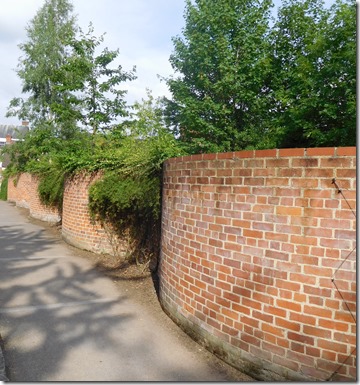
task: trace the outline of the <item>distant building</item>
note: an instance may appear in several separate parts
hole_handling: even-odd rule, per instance
[[[21,125],[18,126],[14,125],[0,125],[0,156],[1,154],[1,148],[7,145],[9,145],[17,141],[22,140],[24,136],[29,130],[29,124],[27,121],[23,121]],[[0,170],[5,169],[9,162],[5,153],[4,159],[0,160]]]

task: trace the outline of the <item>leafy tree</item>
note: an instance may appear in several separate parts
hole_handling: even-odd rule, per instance
[[[174,52],[169,59],[178,76],[166,80],[172,94],[172,100],[166,100],[166,121],[188,146],[191,152],[211,152],[250,148],[333,146],[355,145],[356,56],[356,8],[353,0],[337,0],[331,8],[327,9],[322,0],[284,0],[279,9],[277,19],[269,27],[271,1],[231,0],[187,0],[183,36],[173,38]]]
[[[273,50],[271,87],[274,99],[274,106],[270,125],[275,133],[277,146],[284,147],[337,146],[355,145],[356,51],[356,6],[350,2],[337,1],[329,10],[325,9],[323,1],[317,0],[286,0],[280,8],[277,21],[271,34]]]
[[[258,139],[263,139],[266,132],[262,130],[263,113],[268,102],[266,80],[269,75],[269,66],[267,55],[269,49],[267,35],[269,31],[268,22],[270,18],[271,0],[258,1],[250,0],[187,0],[185,16],[186,23],[182,37],[173,37],[174,51],[170,58],[173,69],[181,76],[166,79],[173,98],[167,101],[167,119],[176,129],[182,140],[188,143],[191,152],[228,151],[257,145]]]
[[[75,22],[75,17],[72,15],[73,7],[68,0],[46,0],[44,4],[26,28],[28,41],[19,45],[24,54],[19,60],[17,73],[22,81],[22,92],[29,95],[27,99],[17,98],[12,99],[8,111],[7,116],[17,116],[21,119],[29,119],[34,127],[41,123],[48,122],[54,119],[54,115],[51,109],[51,105],[58,102],[63,99],[64,94],[57,89],[54,84],[53,77],[54,71],[63,65],[66,61],[69,53],[67,45],[67,41],[75,35],[77,28]],[[69,121],[64,126],[69,125]]]
[[[99,129],[103,131],[110,129],[112,122],[120,116],[128,115],[124,94],[128,91],[119,89],[120,83],[135,79],[135,66],[131,72],[124,72],[120,64],[114,68],[108,68],[119,55],[119,50],[111,51],[106,48],[96,57],[96,50],[103,41],[103,35],[99,38],[92,36],[93,30],[92,25],[86,35],[81,32],[80,38],[74,38],[69,42],[72,52],[66,63],[55,72],[54,81],[56,85],[56,89],[64,95],[63,99],[52,104],[52,108],[56,113],[60,120],[74,119],[96,134]]]

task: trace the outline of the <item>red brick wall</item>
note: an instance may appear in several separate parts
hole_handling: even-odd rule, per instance
[[[8,181],[7,196],[7,200],[10,202],[16,203],[16,202],[18,199],[18,190],[16,187],[16,178],[14,177],[9,177]]]
[[[14,202],[18,206],[30,209],[30,216],[34,218],[53,223],[59,222],[62,219],[62,234],[64,239],[69,243],[77,247],[97,253],[107,253],[118,256],[126,254],[127,244],[125,239],[120,239],[114,235],[109,224],[102,225],[91,220],[88,208],[88,192],[90,185],[100,178],[101,174],[95,174],[91,175],[84,173],[78,175],[66,181],[63,200],[63,210],[61,216],[57,209],[45,206],[41,202],[38,193],[38,177],[25,173],[13,178],[9,178],[8,185],[8,201]]]
[[[42,220],[51,223],[57,223],[61,221],[61,216],[58,209],[53,207],[45,206],[47,205],[42,204],[39,196],[37,192],[38,190],[39,178],[33,174],[31,177],[31,191],[29,199],[30,216],[34,218]]]
[[[105,229],[101,224],[92,220],[88,209],[89,197],[89,187],[97,180],[101,177],[101,174],[91,174],[82,173],[66,181],[65,186],[63,203],[62,224],[62,235],[67,242],[77,247],[97,253],[107,253],[113,255],[117,255],[123,252],[122,248],[123,244],[112,234],[110,225]]]
[[[27,208],[30,210],[30,216],[34,218],[53,223],[58,223],[61,219],[59,211],[57,209],[43,205],[40,200],[38,193],[38,177],[27,173],[23,173],[16,177],[9,178],[8,183],[8,201],[14,202],[17,206]]]
[[[9,178],[8,183],[8,201],[14,202],[19,207],[29,208],[30,195],[32,192],[31,179],[31,175],[27,173],[24,173],[14,177]]]
[[[164,166],[162,233],[162,249],[159,268],[160,300],[165,311],[187,331],[226,361],[260,379],[324,380],[332,376],[333,380],[356,379],[356,357],[353,351],[356,345],[356,325],[347,305],[356,317],[356,258],[355,254],[356,220],[352,211],[356,211],[356,148],[315,148],[311,149],[285,149],[197,155],[167,160]],[[334,177],[348,203],[332,182]]]

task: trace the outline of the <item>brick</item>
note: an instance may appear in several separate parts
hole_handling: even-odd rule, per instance
[[[321,148],[308,148],[306,152],[307,156],[334,156],[335,154],[335,148],[333,147],[325,147]]]
[[[329,375],[329,372],[318,371],[320,370],[313,366],[311,366],[301,365],[301,372],[308,376],[309,378],[313,378],[321,380],[325,380],[324,381],[328,379],[330,374]]]
[[[262,312],[257,311],[253,310],[252,313],[252,317],[261,321],[271,324],[273,323],[273,316],[271,315],[265,314]]]
[[[279,317],[275,318],[275,323],[276,325],[285,329],[290,330],[297,332],[301,331],[300,330],[300,323],[294,322],[289,321],[282,318],[277,318]]]
[[[278,327],[264,322],[264,323],[261,324],[261,330],[266,333],[279,337],[284,337],[284,332],[282,328],[278,328]]]
[[[255,150],[255,157],[261,158],[270,157],[276,157],[277,155],[277,150],[275,149],[271,149],[269,150]]]
[[[305,305],[303,310],[305,314],[308,314],[323,318],[332,318],[332,316],[333,312],[330,310],[322,308],[324,307],[311,306]]]
[[[286,351],[283,347],[280,347],[274,344],[266,343],[268,342],[263,341],[261,345],[262,349],[263,349],[279,356],[284,356]]]
[[[283,367],[285,367],[295,372],[298,372],[300,367],[299,363],[295,362],[292,360],[286,359],[283,355],[281,356],[274,355],[273,361],[274,363]]]
[[[259,177],[263,176],[268,177],[275,177],[276,175],[276,169],[272,168],[260,168],[258,169],[254,169],[253,172],[253,177]]]
[[[300,207],[279,206],[278,206],[276,208],[276,213],[277,215],[294,216],[301,216],[302,214],[302,208]]]
[[[346,323],[342,323],[324,319],[319,319],[318,323],[319,325],[319,327],[328,329],[332,330],[336,330],[340,331],[347,332],[349,328],[349,325]]]
[[[291,342],[291,350],[295,352],[302,353],[306,352],[305,351],[305,345],[295,342]]]
[[[283,261],[288,261],[289,259],[289,254],[287,253],[279,252],[271,250],[266,250],[265,254],[267,258],[272,258],[277,259]]]
[[[315,285],[317,279],[316,277],[302,274],[294,273],[290,273],[290,279],[293,283],[294,281],[296,282],[305,283],[311,285]]]
[[[282,157],[303,157],[305,154],[305,149],[303,148],[294,148],[290,149],[279,149],[279,156]]]
[[[287,311],[283,309],[276,307],[272,305],[267,306],[266,304],[264,307],[264,312],[274,315],[278,317],[286,318]]]
[[[301,177],[302,175],[303,170],[300,168],[282,168],[277,170],[277,176],[280,177],[285,177],[289,178],[296,177]]]
[[[320,357],[320,349],[310,346],[305,346],[305,354],[306,354],[310,356],[316,357]]]
[[[271,359],[271,353],[266,351],[262,349],[259,349],[253,346],[250,346],[250,353],[254,355],[255,357],[260,358],[264,360],[270,361]]]
[[[242,297],[241,302],[243,306],[246,306],[252,309],[261,310],[262,304],[258,302],[250,299],[246,297]]]
[[[300,284],[285,280],[277,279],[276,280],[276,287],[292,291],[296,292],[300,291]]]
[[[316,188],[319,186],[318,179],[316,178],[292,178],[291,181],[291,187],[296,188]]]
[[[292,302],[280,299],[277,299],[276,302],[277,306],[278,306],[281,308],[287,309],[289,310],[296,311],[300,312],[301,310],[301,305],[297,303]]]
[[[253,158],[255,154],[254,150],[246,150],[242,151],[238,151],[233,153],[233,157],[236,158]]]
[[[270,178],[266,178],[265,183],[266,186],[272,186],[276,187],[281,186],[287,186],[289,185],[289,181],[288,178],[277,178],[274,177]]]
[[[244,184],[247,185],[257,186],[261,186],[265,185],[265,179],[264,177],[260,177],[254,178],[245,177],[244,180]]]
[[[357,342],[356,334],[346,334],[342,332],[334,332],[334,339],[335,341],[345,343],[351,345],[355,347]],[[337,330],[339,330],[338,328]]]
[[[289,340],[295,341],[306,344],[312,346],[314,346],[314,337],[308,335],[291,332],[289,331],[287,334]]]
[[[321,328],[308,325],[303,325],[303,333],[306,335],[308,335],[316,337],[326,338],[330,339],[331,337],[331,332],[330,330],[322,329]]]
[[[356,147],[341,147],[337,148],[337,155],[340,156],[356,156]]]
[[[347,353],[347,344],[343,344],[328,340],[329,339],[320,339],[319,337],[317,344],[318,347],[322,349],[333,351],[337,353]]]
[[[292,235],[290,237],[290,241],[295,244],[298,245],[302,245],[317,246],[318,244],[318,238],[316,237]]]

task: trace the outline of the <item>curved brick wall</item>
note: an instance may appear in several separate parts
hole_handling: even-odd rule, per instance
[[[62,223],[62,234],[64,239],[69,243],[79,248],[91,251],[97,253],[107,253],[113,255],[117,255],[123,252],[123,248],[124,242],[119,241],[111,232],[110,228],[106,230],[98,223],[92,221],[88,210],[89,194],[88,195],[89,188],[95,181],[101,178],[101,174],[93,174],[81,173],[72,178],[66,180],[65,185],[63,202]]]
[[[31,174],[27,173],[24,173],[17,176],[18,177],[13,177],[9,178],[8,183],[8,201],[13,202],[19,207],[29,208],[30,196],[32,192],[32,183]]]
[[[352,315],[356,317],[356,258],[355,254],[356,218],[343,197],[332,182],[333,177],[355,212],[356,201],[356,148],[318,148],[251,151],[217,154],[207,154],[171,159],[164,164],[162,231],[162,249],[159,268],[160,300],[165,311],[188,332],[229,363],[260,379],[321,380],[356,380],[356,374],[356,325]]]
[[[31,192],[29,198],[29,202],[30,216],[37,219],[45,221],[51,223],[57,223],[61,221],[61,216],[57,208],[49,207],[41,203],[40,198],[37,192],[38,188],[39,180],[37,176],[33,175],[31,177]]]
[[[43,205],[40,200],[38,193],[38,177],[24,172],[17,177],[11,177],[8,181],[8,201],[16,203],[17,206],[29,209],[31,217],[52,223],[60,222],[61,218],[59,211],[57,209]]]

